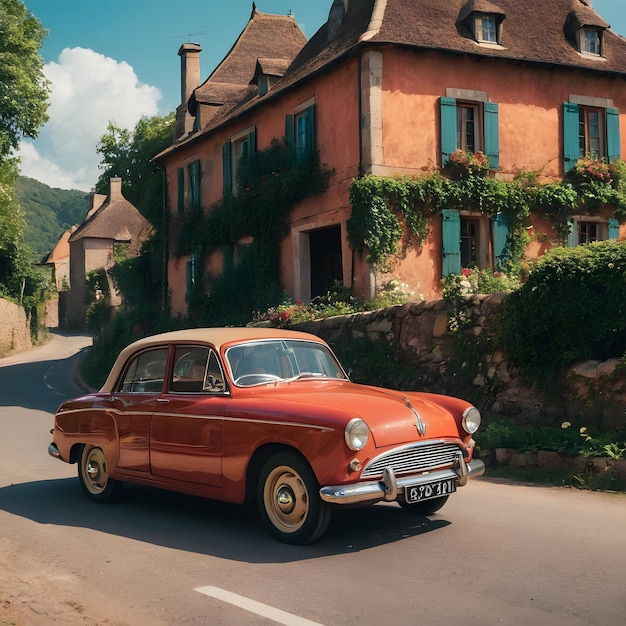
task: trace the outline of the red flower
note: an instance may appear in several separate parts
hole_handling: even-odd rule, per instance
[[[463,268],[462,271],[462,275],[466,277],[469,277],[472,273],[472,269],[468,268]]]

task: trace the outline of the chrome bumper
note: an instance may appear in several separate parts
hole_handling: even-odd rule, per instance
[[[48,447],[48,451],[49,455],[57,459],[61,459],[61,455],[55,443],[50,443]]]
[[[460,452],[453,468],[422,474],[405,476],[397,478],[390,467],[384,469],[382,480],[334,486],[327,486],[320,489],[320,496],[324,502],[336,504],[374,503],[380,501],[397,501],[399,491],[407,487],[412,487],[451,478],[455,479],[457,486],[461,487],[466,484],[469,477],[478,477],[483,475],[485,471],[485,464],[479,460],[474,460],[466,464]]]

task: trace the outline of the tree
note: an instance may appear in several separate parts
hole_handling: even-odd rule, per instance
[[[21,137],[36,138],[39,129],[48,119],[47,113],[49,89],[49,84],[43,73],[43,60],[38,53],[46,33],[40,21],[27,11],[23,3],[18,0],[0,0],[0,160],[8,157],[12,150],[17,149]]]
[[[173,140],[175,116],[171,113],[163,117],[156,116],[141,118],[133,131],[121,128],[113,122],[109,123],[106,134],[102,136],[96,150],[103,156],[99,168],[103,170],[96,185],[96,192],[108,194],[110,177],[122,177],[122,190],[125,198],[135,206],[151,223],[159,233],[163,228],[163,201],[164,183],[163,170],[151,159],[160,152],[170,146]]]
[[[31,264],[31,254],[24,240],[26,224],[17,199],[16,188],[18,160],[10,154],[17,148],[21,137],[34,138],[43,124],[47,121],[48,83],[43,74],[43,59],[37,54],[46,33],[40,22],[17,0],[0,0],[0,294],[13,297],[21,302],[32,295],[29,285],[39,282],[29,280],[34,274]]]

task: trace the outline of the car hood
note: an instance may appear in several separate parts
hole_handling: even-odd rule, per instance
[[[303,380],[292,383],[284,383],[255,389],[254,394],[243,403],[254,403],[258,411],[260,397],[264,400],[261,404],[276,417],[310,421],[342,430],[350,420],[356,417],[363,419],[368,425],[377,447],[402,444],[418,440],[445,437],[459,438],[459,430],[453,412],[460,416],[467,403],[438,395],[415,392],[404,392],[340,381],[316,381]],[[452,399],[461,406],[447,406]],[[235,399],[235,404],[242,405]]]

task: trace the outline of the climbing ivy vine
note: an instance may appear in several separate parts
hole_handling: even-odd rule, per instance
[[[564,240],[569,230],[569,220],[579,207],[591,213],[605,205],[613,206],[615,218],[621,221],[626,220],[626,169],[621,162],[611,163],[610,174],[603,179],[586,172],[587,159],[582,159],[563,183],[538,184],[538,172],[521,172],[514,180],[509,182],[486,176],[488,168],[473,166],[485,162],[485,155],[470,155],[467,161],[471,166],[464,166],[460,157],[448,163],[443,172],[435,171],[427,176],[394,178],[367,175],[354,179],[351,190],[352,213],[347,225],[350,244],[357,251],[363,254],[368,262],[384,270],[394,258],[401,258],[412,244],[423,242],[428,234],[428,220],[443,209],[473,210],[492,217],[499,214],[506,217],[509,231],[505,254],[512,264],[522,260],[529,239],[528,230],[530,213],[543,215],[553,223],[558,238]]]

